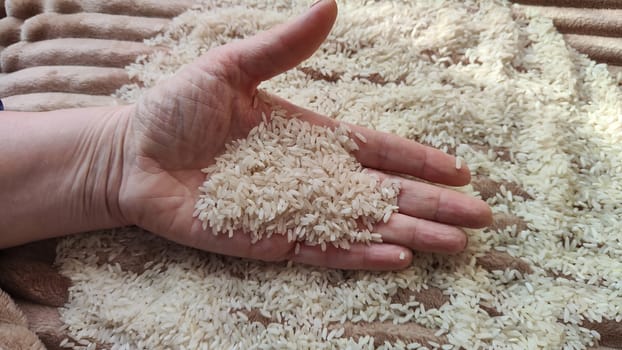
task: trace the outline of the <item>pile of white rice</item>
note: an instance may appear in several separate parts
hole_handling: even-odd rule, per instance
[[[112,241],[107,233],[69,237],[59,246],[58,263],[75,284],[62,316],[73,335],[113,344],[113,348],[229,349],[266,348],[372,348],[373,338],[345,339],[339,321],[416,323],[436,330],[448,340],[443,348],[583,349],[594,344],[600,335],[581,326],[582,321],[622,320],[622,94],[603,65],[597,65],[567,47],[548,19],[517,14],[508,3],[500,1],[376,1],[340,0],[340,18],[325,45],[302,66],[263,84],[263,88],[295,103],[338,119],[390,132],[449,150],[456,150],[474,172],[499,181],[511,181],[520,185],[533,199],[519,197],[504,189],[488,200],[495,212],[515,215],[526,221],[526,230],[512,226],[497,230],[470,231],[468,252],[454,257],[417,254],[410,269],[392,273],[346,272],[294,265],[286,266],[218,257],[168,243],[155,237],[132,231],[115,232]],[[150,43],[170,47],[171,53],[151,56],[128,68],[149,86],[206,50],[269,27],[307,9],[307,1],[223,0],[208,3],[205,11],[191,11],[178,17],[170,31]],[[139,275],[112,265],[97,265],[95,253],[136,254],[155,244],[160,247],[144,273]],[[511,269],[489,272],[478,266],[475,259],[493,248],[528,261],[534,273],[523,274]],[[424,309],[413,295],[406,304],[393,304],[392,297],[399,288],[418,290],[425,287],[441,288],[451,301],[438,309]],[[435,344],[405,344],[399,341],[381,348],[433,348]],[[256,310],[273,323],[248,322],[248,310]],[[508,148],[509,160],[501,159],[494,150],[482,152],[480,146]],[[123,248],[120,239],[137,236],[146,243]],[[141,91],[137,87],[127,87],[119,93],[131,100]],[[338,79],[312,80],[309,69]],[[503,315],[491,316],[477,305],[492,306]]]
[[[249,132],[247,138],[233,141],[211,166],[203,170],[207,175],[206,180],[199,189],[201,193],[195,207],[194,217],[202,221],[204,229],[210,228],[214,234],[228,233],[229,237],[240,231],[250,234],[252,243],[275,234],[287,235],[288,242],[302,242],[308,245],[319,245],[325,251],[327,242],[338,248],[349,249],[351,243],[382,242],[380,233],[371,233],[374,224],[380,221],[387,222],[393,212],[397,211],[397,197],[400,187],[398,181],[387,179],[380,183],[378,176],[363,172],[363,168],[351,152],[358,150],[359,146],[350,136],[351,132],[347,126],[341,125],[334,130],[300,120],[295,116],[287,117],[282,109],[275,109],[268,121],[264,113],[263,121]],[[359,133],[354,133],[360,143],[366,139]]]

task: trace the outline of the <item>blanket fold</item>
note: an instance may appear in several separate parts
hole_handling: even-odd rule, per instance
[[[564,37],[567,43],[578,51],[587,55],[595,60],[613,65],[622,65],[622,37],[617,38],[588,35],[566,34]]]
[[[20,37],[21,28],[23,21],[17,18],[9,16],[0,19],[0,46],[8,46],[19,41]]]
[[[0,96],[11,96],[16,95],[49,92],[59,92],[98,95],[110,95],[123,85],[132,83],[125,69],[117,68],[79,66],[37,66],[35,67],[27,68],[10,73],[3,77],[3,83],[0,87]]]
[[[17,111],[46,111],[58,109],[76,108],[83,107],[111,106],[120,104],[118,100],[108,95],[95,95],[51,92],[46,92],[44,93],[36,93],[10,96],[2,99],[4,105],[6,110]]]
[[[196,3],[192,0],[172,0],[168,1],[150,0],[135,0],[131,1],[123,0],[110,0],[106,1],[94,0],[47,0],[45,4],[45,12],[70,13],[87,12],[150,17],[157,17],[170,18],[178,15],[184,12]]]
[[[70,339],[66,333],[65,327],[60,318],[60,314],[57,308],[48,306],[41,305],[22,300],[17,300],[16,302],[19,307],[24,313],[29,325],[29,329],[38,337],[48,350],[57,350],[66,349],[60,345],[66,339]]]
[[[23,20],[42,12],[44,7],[44,0],[5,0],[4,6],[6,10],[6,14]]]
[[[171,21],[164,18],[158,18],[92,13],[59,14],[54,13],[42,13],[26,20],[21,29],[21,39],[30,42],[61,38],[68,38],[75,37],[78,32],[80,37],[112,40],[140,41],[154,36],[163,31]]]
[[[45,348],[36,334],[29,329],[29,324],[27,318],[23,313],[23,309],[14,303],[10,296],[0,289],[0,349],[17,349],[40,350]]]
[[[151,53],[157,49],[139,42],[97,39],[73,38],[60,38],[30,43],[22,41],[5,48],[0,55],[0,61],[3,72],[8,73],[30,67],[50,65],[62,65],[67,64],[87,66],[114,67],[122,68],[131,63],[139,56]]]
[[[582,34],[604,36],[618,37],[622,36],[622,9],[603,9],[581,8],[566,8],[554,6],[526,6],[526,8],[537,10],[544,16],[551,18],[554,24],[559,31],[563,33],[576,34]]]
[[[622,0],[591,0],[587,1],[583,0],[513,0],[513,2],[524,4],[532,5],[569,7],[586,8],[622,9]]]

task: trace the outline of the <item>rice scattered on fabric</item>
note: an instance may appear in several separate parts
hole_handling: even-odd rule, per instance
[[[405,344],[398,340],[377,345],[370,334],[355,339],[326,329],[346,323],[390,322],[401,325],[417,324],[441,332],[447,341],[440,348],[491,349],[584,349],[594,346],[601,335],[582,326],[584,321],[622,320],[622,102],[622,95],[606,68],[569,49],[550,21],[502,1],[384,1],[342,0],[336,26],[318,52],[299,67],[261,84],[263,89],[305,107],[343,121],[394,133],[457,154],[474,174],[517,184],[532,197],[522,196],[505,187],[487,200],[495,213],[519,217],[525,224],[476,231],[470,229],[467,252],[453,257],[414,253],[413,264],[403,271],[388,273],[348,272],[295,265],[269,264],[217,256],[182,247],[133,229],[67,237],[59,244],[57,263],[73,283],[69,302],[61,313],[74,339],[92,339],[111,344],[111,349],[138,348],[323,348],[352,349],[431,348],[427,342]],[[117,95],[131,101],[142,92],[209,49],[276,25],[308,8],[308,1],[221,0],[209,2],[176,18],[168,32],[151,40],[150,44],[168,48],[167,54],[154,54],[128,67],[128,71],[146,86],[126,86]],[[96,254],[144,254],[147,245],[159,247],[142,275],[126,271],[115,265],[97,264]],[[476,260],[493,248],[529,263],[529,273],[510,267],[489,271],[478,265]],[[396,303],[397,290],[419,291],[437,288],[451,300],[438,308],[423,308],[415,295]],[[309,68],[324,75],[338,77],[329,81],[311,76]],[[130,237],[145,243],[125,247],[120,242]],[[496,312],[487,313],[477,305],[485,305]],[[458,189],[475,195],[472,186]],[[499,150],[507,150],[508,157],[499,157]]]

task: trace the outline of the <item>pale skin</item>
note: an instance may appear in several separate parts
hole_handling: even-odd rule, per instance
[[[33,241],[75,233],[131,225],[136,225],[172,241],[215,253],[267,261],[290,261],[346,269],[391,270],[406,268],[412,261],[413,251],[448,253],[458,253],[466,247],[467,237],[461,227],[483,227],[491,223],[491,211],[485,202],[452,190],[417,181],[402,179],[402,190],[399,197],[399,212],[392,215],[388,223],[379,224],[374,229],[383,235],[383,243],[353,246],[349,251],[329,247],[324,253],[319,247],[302,246],[299,254],[294,254],[295,244],[278,235],[252,245],[246,233],[238,232],[232,237],[214,235],[192,216],[199,192],[198,188],[206,176],[199,170],[211,164],[230,140],[243,137],[260,122],[262,113],[270,114],[271,106],[257,97],[257,87],[261,82],[294,67],[312,54],[326,38],[336,18],[337,8],[333,0],[322,0],[297,19],[247,39],[216,48],[185,67],[172,78],[150,90],[134,104],[127,106],[64,110],[36,113],[1,112],[0,121],[0,249]],[[352,126],[369,140],[354,154],[363,165],[382,176],[391,176],[383,172],[408,174],[433,183],[458,186],[469,184],[471,174],[466,166],[456,170],[454,158],[442,152],[393,135]],[[292,113],[300,113],[302,119],[320,125],[335,126],[334,120],[272,96],[272,100]]]

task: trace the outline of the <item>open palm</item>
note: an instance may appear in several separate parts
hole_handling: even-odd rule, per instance
[[[402,180],[402,191],[398,202],[400,209],[387,223],[380,224],[374,229],[383,235],[383,244],[357,245],[346,251],[330,247],[324,253],[317,247],[303,247],[297,256],[293,254],[294,246],[279,235],[251,245],[249,236],[239,232],[229,239],[226,235],[215,236],[201,228],[201,222],[192,217],[200,186],[206,176],[199,170],[212,164],[227,142],[244,136],[260,122],[262,113],[270,115],[271,106],[256,97],[259,83],[296,66],[316,50],[328,34],[336,17],[336,4],[331,0],[324,0],[298,19],[251,38],[214,49],[181,70],[172,78],[148,91],[127,113],[129,128],[125,142],[125,166],[119,199],[122,212],[128,221],[179,243],[222,254],[272,261],[293,260],[311,264],[353,269],[395,269],[407,266],[413,257],[410,249],[450,253],[462,250],[467,242],[464,232],[454,226],[481,227],[491,221],[490,209],[481,201],[449,190],[410,180]],[[355,130],[365,135],[368,140],[355,155],[362,164],[372,169],[408,174],[430,181],[451,185],[464,185],[471,179],[467,168],[455,169],[453,157],[397,136],[353,126]],[[337,122],[273,96],[273,101],[311,123],[332,126]],[[406,259],[398,259],[403,251]]]

